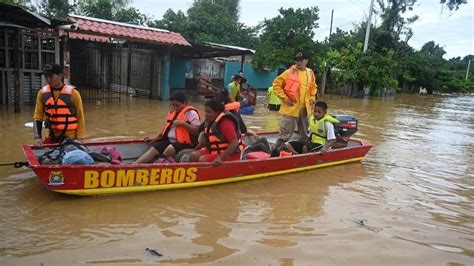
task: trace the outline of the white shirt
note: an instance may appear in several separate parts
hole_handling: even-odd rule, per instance
[[[327,132],[327,136],[326,138],[327,140],[331,140],[336,139],[335,133],[334,130],[334,125],[330,122],[326,121],[325,125],[326,127]]]

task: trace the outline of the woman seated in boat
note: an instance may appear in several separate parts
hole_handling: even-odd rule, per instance
[[[336,138],[334,130],[334,123],[339,123],[339,121],[331,116],[327,115],[327,111],[328,105],[323,101],[318,101],[314,104],[313,113],[309,118],[309,125],[310,137],[308,142],[294,141],[290,141],[287,146],[289,151],[290,151],[294,154],[312,152],[318,151],[325,152],[329,150],[336,142]]]
[[[185,94],[181,92],[175,92],[170,98],[172,109],[168,114],[166,123],[160,133],[156,136],[152,138],[147,137],[143,140],[147,143],[151,143],[152,146],[133,163],[148,163],[153,162],[154,158],[159,155],[163,155],[167,157],[174,157],[177,152],[184,149],[193,149],[196,145],[197,142],[198,128],[200,124],[200,119],[199,112],[193,107],[187,104],[187,99]]]
[[[226,111],[223,102],[217,99],[213,99],[206,101],[205,106],[204,136],[205,140],[198,145],[197,150],[192,153],[189,161],[210,162],[215,166],[221,165],[224,161],[235,160],[239,160],[241,151],[241,136],[237,120],[235,116]],[[205,145],[205,148],[199,149],[201,145]]]

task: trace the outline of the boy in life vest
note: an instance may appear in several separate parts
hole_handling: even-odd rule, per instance
[[[160,133],[153,138],[145,137],[143,142],[150,143],[152,146],[134,162],[135,164],[152,162],[155,157],[159,155],[163,155],[167,157],[174,157],[179,150],[188,149],[193,149],[196,145],[197,142],[198,128],[200,124],[200,117],[198,111],[193,107],[187,104],[187,100],[186,95],[182,92],[175,92],[170,98],[172,109],[168,114],[166,123]]]
[[[302,52],[298,52],[295,57],[295,64],[288,69],[276,78],[273,83],[273,92],[281,99],[282,103],[279,112],[282,116],[281,121],[278,139],[275,144],[275,150],[279,149],[284,142],[290,140],[296,127],[298,128],[299,138],[300,141],[307,141],[306,131],[308,127],[308,116],[311,112],[311,108],[315,101],[317,90],[316,79],[312,70],[306,67],[308,60],[307,55]]]
[[[85,123],[82,100],[78,91],[71,85],[63,83],[63,67],[57,64],[46,64],[43,68],[43,72],[47,85],[42,88],[38,91],[33,119],[34,119],[33,127],[34,137],[34,146],[41,147],[45,144],[56,143],[60,143],[65,137],[76,139],[84,139],[85,135]],[[42,132],[43,121],[45,121],[45,125],[49,130],[49,135],[43,141]]]
[[[323,153],[328,151],[336,142],[336,138],[334,130],[334,124],[339,122],[338,120],[327,114],[327,109],[328,107],[326,103],[322,101],[317,101],[314,105],[313,113],[309,119],[309,125],[310,137],[308,142],[294,141],[290,141],[288,144],[288,148],[290,152],[297,153],[302,153],[313,152],[321,150]]]
[[[217,99],[213,99],[206,101],[205,106],[204,141],[199,144],[205,145],[205,148],[194,151],[190,156],[190,162],[212,162],[212,166],[220,166],[224,161],[235,160],[239,160],[241,151],[240,147],[241,137],[237,119],[233,115],[226,111],[223,103]]]
[[[228,84],[227,89],[228,94],[231,102],[235,102],[240,100],[241,96],[240,93],[240,89],[241,89],[240,85],[242,78],[240,75],[235,75],[232,77],[232,81]]]

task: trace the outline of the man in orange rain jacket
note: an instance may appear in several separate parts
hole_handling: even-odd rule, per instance
[[[279,111],[282,115],[279,133],[279,137],[275,145],[276,150],[285,142],[290,140],[296,126],[298,127],[299,141],[306,141],[308,137],[307,135],[308,123],[308,114],[311,114],[311,109],[316,99],[317,87],[314,72],[306,66],[308,62],[308,57],[302,52],[298,52],[295,57],[295,64],[285,71],[274,80],[273,85],[273,92],[280,98],[282,103]]]
[[[44,143],[59,143],[66,137],[77,139],[83,139],[85,136],[85,121],[83,111],[82,99],[78,91],[71,85],[63,83],[63,67],[57,64],[48,64],[43,67],[43,72],[47,85],[38,91],[34,116],[34,145],[42,148]],[[43,119],[47,128],[49,128],[49,136],[43,140],[42,135],[42,131]]]

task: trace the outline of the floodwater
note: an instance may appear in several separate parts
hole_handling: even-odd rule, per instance
[[[193,264],[238,265],[335,265],[339,264],[362,265],[474,265],[474,96],[443,97],[435,96],[398,95],[394,98],[349,99],[336,96],[327,99],[331,113],[351,113],[359,118],[359,130],[356,136],[370,141],[375,145],[362,162],[249,181],[198,188],[92,197],[74,197],[47,191],[30,170],[0,167],[0,265],[103,264],[141,265],[159,263],[169,265]],[[142,137],[156,134],[165,118],[169,103],[152,100],[125,98],[120,102],[98,102],[85,105],[88,138],[96,139]],[[20,145],[32,142],[31,128],[24,127],[24,123],[31,121],[32,108],[24,106],[22,114],[14,114],[11,108],[0,107],[1,164],[24,160]],[[278,129],[279,115],[264,109],[261,98],[255,116],[244,116],[249,127],[257,132]],[[146,248],[156,250],[161,256],[152,255]],[[202,103],[193,102],[199,109],[203,109]]]

